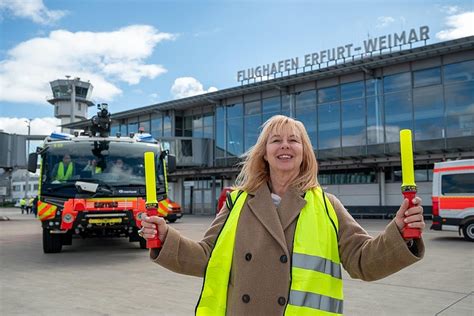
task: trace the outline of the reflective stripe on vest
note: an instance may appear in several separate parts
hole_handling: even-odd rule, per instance
[[[296,227],[293,247],[290,294],[284,315],[335,315],[342,314],[343,303],[342,282],[337,235],[333,228],[338,229],[338,223],[336,214],[331,204],[327,201],[328,210],[326,211],[321,188],[318,188],[305,193],[306,205],[300,213]],[[196,315],[226,315],[227,293],[238,219],[247,195],[244,191],[232,209],[217,239],[216,244],[211,254],[207,267],[200,299],[196,308]],[[231,194],[233,202],[239,192],[234,190]],[[335,226],[331,223],[330,216]]]
[[[59,164],[57,173],[56,180],[62,181],[67,180],[71,178],[73,173],[73,166],[72,162],[70,162],[67,168],[66,173],[64,171],[64,163],[61,161]]]

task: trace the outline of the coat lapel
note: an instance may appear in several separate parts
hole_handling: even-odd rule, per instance
[[[277,213],[276,208],[272,200],[267,184],[265,183],[258,188],[253,197],[249,198],[248,202],[248,206],[251,211],[261,223],[269,233],[280,245],[285,252],[288,252],[284,233],[280,219]]]
[[[281,202],[278,208],[278,212],[283,230],[284,232],[298,216],[306,204],[306,201],[302,195],[304,194],[298,190],[290,187],[282,198]]]

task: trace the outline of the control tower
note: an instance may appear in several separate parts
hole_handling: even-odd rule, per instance
[[[55,117],[61,119],[61,125],[87,119],[87,111],[89,106],[93,106],[94,104],[91,100],[91,96],[93,88],[91,83],[82,81],[77,77],[70,80],[70,76],[66,76],[66,79],[60,79],[50,82],[51,88],[53,93],[52,97],[48,98],[48,102],[54,106],[54,113]],[[62,128],[62,132],[72,133],[73,131],[68,129]]]

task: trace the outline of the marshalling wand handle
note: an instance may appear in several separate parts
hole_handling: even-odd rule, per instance
[[[144,154],[145,168],[146,194],[146,204],[145,204],[147,216],[149,217],[154,216],[158,216],[158,202],[156,196],[156,189],[155,166],[155,158],[153,152],[147,152]],[[155,225],[157,233],[154,238],[146,239],[147,243],[146,247],[150,249],[151,248],[161,248],[161,242],[158,236],[158,225]]]
[[[415,206],[412,201],[415,197],[417,192],[417,187],[415,183],[414,170],[413,150],[412,141],[412,135],[411,130],[405,129],[400,131],[400,142],[401,156],[402,178],[402,183],[401,188],[402,194],[404,198],[408,199],[409,204],[408,209]],[[405,224],[402,234],[404,239],[410,239],[414,238],[416,239],[421,237],[421,230],[417,228],[413,228],[409,227]]]

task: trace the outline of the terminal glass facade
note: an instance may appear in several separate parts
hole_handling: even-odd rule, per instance
[[[361,79],[320,88],[318,81],[314,82],[314,88],[296,92],[282,89],[267,97],[260,93],[260,98],[253,96],[248,102],[245,97],[221,100],[216,104],[175,114],[170,110],[122,120],[113,124],[112,131],[126,134],[138,131],[139,126],[149,130],[154,137],[181,136],[211,139],[213,146],[212,160],[214,166],[233,166],[241,155],[255,144],[263,123],[273,115],[280,114],[291,116],[303,122],[308,132],[314,149],[319,159],[328,159],[346,157],[363,157],[369,155],[397,155],[399,151],[399,130],[407,128],[413,131],[415,151],[429,150],[433,151],[459,147],[474,136],[474,59],[422,69],[383,75],[364,75]],[[365,173],[349,178],[362,183],[375,181],[374,175]],[[337,173],[323,177],[323,182],[332,182],[342,178]]]

